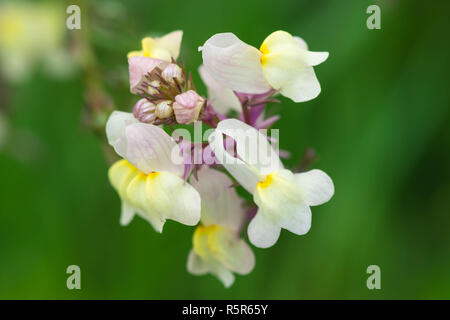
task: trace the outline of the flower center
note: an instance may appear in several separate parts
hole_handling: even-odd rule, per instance
[[[263,43],[260,47],[260,49],[259,49],[262,54],[261,58],[260,59],[261,63],[264,65],[267,61],[267,56],[270,52],[266,45]]]
[[[196,229],[193,236],[193,247],[195,252],[200,256],[206,260],[210,256],[211,252],[217,250],[216,245],[214,241],[214,234],[222,228],[217,225],[208,225],[210,226],[199,225]]]
[[[159,174],[159,172],[151,172],[148,174],[148,178],[152,179],[156,178]]]
[[[264,189],[268,187],[272,184],[273,180],[273,178],[272,174],[268,174],[263,181],[258,182],[257,187],[261,189]]]

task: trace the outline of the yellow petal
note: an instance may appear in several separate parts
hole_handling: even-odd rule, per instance
[[[127,190],[127,200],[135,207],[140,210],[138,212],[140,216],[149,221],[156,231],[162,232],[162,228],[166,220],[161,215],[148,201],[149,197],[146,190],[146,186],[148,179],[152,179],[151,175],[145,175],[144,173],[140,173],[135,176],[129,184]]]
[[[139,174],[139,172],[135,167],[125,160],[119,160],[113,164],[110,168],[108,173],[109,179],[113,187],[117,190],[119,194],[122,199],[127,199],[127,189],[129,184],[133,178]]]
[[[150,206],[156,210],[165,218],[173,220],[188,225],[196,225],[200,219],[200,195],[193,187],[177,175],[169,172],[160,172],[156,175],[149,174],[147,179],[146,192],[148,196],[148,202]]]
[[[141,50],[139,51],[132,51],[127,54],[127,57],[128,59],[135,56],[144,56],[144,52]]]
[[[128,54],[128,58],[135,56],[141,56],[164,60],[169,62],[173,59],[177,59],[179,54],[180,46],[183,32],[178,30],[170,33],[159,38],[146,37],[142,39],[141,43],[142,47],[142,51],[133,51]]]

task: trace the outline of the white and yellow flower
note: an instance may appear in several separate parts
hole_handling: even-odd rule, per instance
[[[202,200],[201,223],[194,232],[193,241],[193,247],[188,256],[187,268],[189,272],[195,275],[210,273],[214,275],[227,287],[231,286],[234,281],[233,271],[239,274],[248,274],[254,268],[255,262],[254,254],[246,242],[239,237],[239,230],[245,216],[241,201],[234,189],[229,187],[233,184],[231,180],[226,174],[203,166],[198,172],[198,180],[191,178],[191,183],[200,194]]]
[[[305,234],[309,231],[311,224],[311,215],[310,206],[320,205],[328,201],[334,193],[333,182],[327,174],[320,170],[312,170],[307,172],[295,174],[284,168],[277,154],[268,141],[267,137],[254,128],[236,119],[228,119],[220,122],[215,130],[209,137],[209,143],[217,159],[246,190],[252,194],[254,201],[259,208],[257,213],[250,223],[248,229],[249,241],[256,246],[264,248],[274,245],[278,239],[282,228],[299,235]],[[235,139],[237,157],[225,150],[223,140],[223,134]]]
[[[183,180],[184,166],[180,148],[172,138],[161,128],[150,124],[140,123],[129,113],[114,111],[110,117],[106,126],[107,137],[109,142],[123,159],[113,164],[109,171],[109,178],[112,185],[118,192],[122,202],[121,224],[126,225],[131,221],[135,213],[149,221],[157,232],[161,232],[166,219],[171,219],[186,225],[196,225],[200,218],[200,197],[197,191]]]
[[[245,43],[231,33],[223,33],[217,34],[208,39],[203,46],[198,49],[202,51],[203,63],[208,73],[221,85],[239,92],[254,94],[264,93],[274,89],[296,102],[306,101],[317,97],[321,90],[320,85],[314,72],[313,67],[325,61],[328,56],[328,52],[315,52],[309,51],[304,41],[284,31],[276,31],[269,35],[258,49]]]
[[[183,33],[181,30],[177,30],[170,33],[159,38],[146,37],[142,39],[141,43],[142,45],[142,49],[137,51],[132,51],[128,53],[128,58],[136,56],[140,56],[158,59],[167,61],[171,62],[172,58],[176,60],[178,57]]]

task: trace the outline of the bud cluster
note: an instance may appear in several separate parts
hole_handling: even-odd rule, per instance
[[[134,116],[142,122],[156,124],[154,125],[165,124],[169,125],[177,123],[184,124],[190,124],[197,120],[201,112],[205,105],[205,99],[197,94],[190,74],[188,77],[182,64],[181,67],[173,61],[163,68],[157,67],[145,74],[138,86],[136,91],[138,95],[142,97],[135,105],[133,109]]]

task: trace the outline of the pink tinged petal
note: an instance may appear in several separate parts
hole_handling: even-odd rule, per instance
[[[227,119],[219,123],[216,130],[232,138],[236,141],[236,149],[239,156],[245,163],[251,166],[259,172],[260,174],[265,175],[283,168],[283,166],[276,152],[267,140],[267,136],[263,134],[256,129],[236,119]]]
[[[190,90],[176,96],[173,104],[173,108],[177,122],[181,124],[188,124],[193,122],[198,119],[199,113],[204,103],[204,99],[197,94],[194,90]]]
[[[154,171],[158,172],[163,171],[171,172],[180,177],[184,174],[184,166],[180,148],[172,138],[161,128],[150,124],[137,123],[126,127],[126,137],[128,146],[125,158],[132,164],[142,172],[147,174]]]
[[[110,116],[107,122],[106,127],[106,133],[108,142],[114,149],[118,155],[125,158],[127,147],[127,140],[125,136],[125,127],[131,124],[138,123],[138,120],[134,117],[132,113],[128,113],[119,111],[114,111]]]
[[[330,177],[324,172],[321,170],[316,169],[301,173],[295,174],[295,179],[300,190],[302,194],[303,199],[308,205],[313,206],[319,205],[329,201],[334,194],[334,186],[332,181]]]
[[[249,193],[253,193],[257,184],[260,179],[260,174],[255,170],[240,159],[236,158],[226,150],[224,146],[223,134],[220,130],[216,130],[208,137],[209,145],[214,153],[216,160],[224,166],[227,170]]]
[[[156,67],[164,68],[169,63],[163,60],[146,57],[140,56],[133,56],[128,59],[129,68],[129,72],[130,90],[132,93],[136,93],[136,89],[144,78],[144,75],[152,71]]]
[[[210,101],[215,110],[220,113],[225,114],[232,110],[241,111],[241,104],[238,98],[234,92],[230,89],[223,86],[216,81],[207,71],[204,65],[201,65],[198,70],[200,75],[207,88],[208,94],[208,101]]]
[[[234,188],[232,188],[233,181],[225,174],[216,170],[203,166],[197,173],[198,180],[192,177],[190,180],[191,185],[198,191],[202,199],[201,218],[202,224],[206,226],[211,225],[217,225],[224,226],[232,230],[237,231],[241,226],[245,213],[242,205],[242,201],[238,196]]]
[[[260,60],[262,55],[259,50],[246,44],[231,33],[221,33],[213,36],[205,42],[204,46],[198,49],[202,51],[203,63],[208,73],[220,84],[235,91],[250,93],[264,93],[271,89],[264,77]]]
[[[168,66],[164,68],[161,75],[165,80],[173,85],[175,84],[174,78],[175,79],[180,83],[183,81],[181,68],[179,66],[175,64],[169,64]]]

